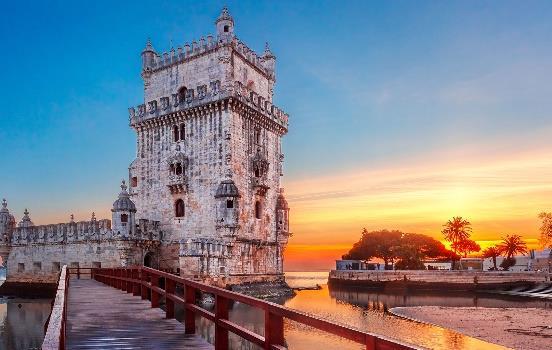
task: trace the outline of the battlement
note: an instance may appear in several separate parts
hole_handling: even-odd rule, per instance
[[[147,75],[176,65],[190,61],[207,54],[212,53],[221,48],[227,47],[231,48],[246,60],[250,64],[269,78],[273,77],[273,73],[269,66],[265,65],[266,57],[260,56],[254,51],[236,37],[231,37],[220,35],[216,37],[210,34],[206,38],[202,37],[197,41],[195,40],[191,43],[186,43],[182,46],[174,47],[167,52],[166,51],[159,55],[155,51],[151,51],[153,54],[152,60],[143,67],[143,75]],[[272,55],[269,59],[275,58]]]
[[[106,218],[101,220],[95,220],[64,223],[14,228],[10,235],[6,236],[3,243],[8,243],[12,245],[49,244],[64,244],[78,242],[115,240],[160,240],[162,237],[158,221],[140,220],[134,235],[127,237],[122,235],[118,232],[114,232],[111,228],[111,221]]]
[[[199,86],[195,89],[187,89],[184,97],[177,93],[154,100],[148,102],[137,106],[129,108],[129,122],[131,126],[135,127],[145,121],[158,118],[163,116],[197,107],[213,102],[230,98],[234,98],[258,112],[287,131],[290,116],[267,100],[246,87],[239,81],[234,82],[234,87],[228,91],[221,90],[221,85],[219,80],[210,82],[209,87],[206,85]]]
[[[87,240],[98,240],[111,234],[111,221],[107,219],[102,220],[95,220],[65,223],[42,225],[26,227],[17,227],[12,231],[10,243],[13,245],[22,245],[34,243],[59,243],[80,241]]]

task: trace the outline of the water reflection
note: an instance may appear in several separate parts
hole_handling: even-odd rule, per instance
[[[50,313],[51,304],[51,300],[47,299],[8,299],[0,297],[0,349],[19,350],[23,350],[40,349],[44,334],[44,325]]]

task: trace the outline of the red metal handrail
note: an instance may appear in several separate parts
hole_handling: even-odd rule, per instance
[[[367,350],[395,350],[418,349],[412,346],[371,333],[342,325],[276,304],[177,276],[173,274],[141,266],[121,268],[99,268],[90,270],[92,278],[103,283],[130,293],[143,299],[147,299],[149,290],[151,297],[151,307],[159,307],[160,297],[165,296],[166,318],[175,318],[174,311],[175,303],[182,305],[186,311],[184,316],[185,334],[195,334],[195,316],[198,315],[214,322],[215,328],[215,350],[228,350],[228,333],[231,332],[266,349],[279,350],[286,349],[284,338],[284,318],[315,328],[358,343],[365,345]],[[230,301],[240,302],[262,310],[265,314],[265,335],[263,336],[249,330],[229,320],[229,307]],[[215,304],[214,313],[196,305],[196,292],[201,292],[213,294],[215,298]],[[175,291],[177,284],[184,287],[184,296],[177,295]],[[165,279],[165,290],[159,287],[159,278]]]

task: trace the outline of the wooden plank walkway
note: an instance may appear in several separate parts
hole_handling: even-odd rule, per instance
[[[67,312],[67,349],[173,349],[177,350],[198,349],[198,350],[214,348],[198,335],[184,335],[184,325],[174,319],[165,319],[165,312],[157,308],[152,308],[149,301],[90,279],[71,279],[69,285]]]

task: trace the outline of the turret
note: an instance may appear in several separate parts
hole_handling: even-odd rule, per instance
[[[233,19],[230,15],[227,7],[224,7],[220,15],[215,23],[216,25],[217,34],[219,38],[224,40],[229,43],[234,36],[234,23]]]
[[[136,207],[134,203],[130,198],[125,181],[123,180],[121,184],[121,191],[117,200],[113,203],[112,214],[112,230],[117,237],[127,238],[135,235],[135,219]]]
[[[12,230],[15,228],[16,224],[15,218],[10,213],[7,207],[7,202],[4,198],[2,202],[2,207],[0,210],[0,239],[1,243],[7,243],[9,242]]]
[[[18,227],[22,228],[26,228],[34,226],[34,224],[31,219],[29,215],[30,214],[27,208],[25,208],[24,215],[20,222],[19,221]]]
[[[261,57],[263,66],[271,76],[271,78],[274,78],[275,74],[275,66],[276,58],[269,48],[269,46],[268,41],[265,45],[265,50],[262,56]]]
[[[238,228],[238,198],[240,197],[239,192],[235,184],[231,179],[221,181],[216,191],[215,197],[217,201],[216,216],[216,227]]]
[[[284,191],[282,187],[278,196],[276,208],[276,225],[277,233],[286,235],[286,236],[290,234],[289,229],[289,208],[288,203],[285,198],[283,194]]]
[[[155,63],[155,59],[157,56],[157,54],[153,48],[153,47],[149,38],[146,44],[146,46],[142,52],[141,57],[142,55],[142,72],[143,74],[150,71],[153,67]]]

